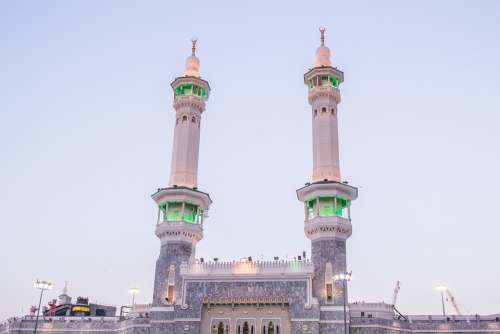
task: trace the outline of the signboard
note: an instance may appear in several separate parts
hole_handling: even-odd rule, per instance
[[[90,308],[89,306],[81,305],[73,305],[71,309],[71,313],[90,313]]]

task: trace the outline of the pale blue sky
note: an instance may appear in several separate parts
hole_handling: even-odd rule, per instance
[[[353,234],[348,243],[348,266],[354,273],[349,300],[390,301],[395,280],[402,280],[398,309],[405,313],[440,313],[440,299],[433,287],[440,283],[448,284],[466,313],[494,313],[500,311],[499,221],[500,177],[500,114],[498,98],[500,71],[500,1],[322,1],[311,2],[231,1],[1,1],[0,6],[0,209],[2,218],[0,240],[0,319],[19,314],[38,300],[31,283],[37,278],[54,281],[55,289],[47,295],[56,298],[67,279],[71,296],[89,296],[93,301],[121,305],[131,302],[126,289],[134,284],[141,288],[137,302],[150,302],[159,241],[154,235],[156,208],[149,195],[168,182],[174,118],[170,82],[182,72],[192,36],[198,36],[202,76],[211,83],[212,94],[203,117],[200,156],[199,188],[210,193],[214,204],[196,255],[226,259],[294,256],[311,247],[303,235],[303,209],[294,192],[310,179],[312,162],[310,111],[302,76],[313,64],[319,25],[327,27],[327,43],[333,54],[333,63],[345,72],[340,109],[341,165],[344,178],[359,188],[359,199],[352,205]]]

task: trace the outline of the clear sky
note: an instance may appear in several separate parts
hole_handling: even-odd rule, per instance
[[[440,313],[440,298],[433,286],[447,284],[466,313],[493,313],[500,312],[499,200],[500,196],[500,116],[498,92],[500,73],[500,1],[223,1],[0,1],[0,251],[0,318],[21,314],[38,300],[32,284],[36,278],[54,281],[55,288],[47,296],[55,299],[68,279],[70,295],[119,306],[131,302],[126,288],[137,285],[141,290],[136,300],[145,303],[151,300],[155,262],[161,246],[154,233],[157,211],[150,195],[168,182],[174,121],[170,82],[182,72],[192,36],[198,36],[202,77],[210,82],[213,92],[203,115],[199,171],[199,189],[210,193],[214,203],[205,226],[205,238],[198,244],[197,257],[235,259],[250,255],[255,258],[292,257],[311,248],[303,233],[303,208],[294,191],[310,180],[312,172],[312,145],[310,109],[302,76],[313,64],[315,48],[319,45],[318,26],[325,26],[334,64],[346,73],[339,112],[342,177],[359,188],[359,199],[352,205],[353,234],[348,243],[348,266],[353,272],[349,301],[391,301],[395,281],[402,281],[398,308],[404,313]]]

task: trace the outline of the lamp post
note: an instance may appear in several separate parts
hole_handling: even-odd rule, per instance
[[[346,290],[347,282],[351,280],[352,274],[352,272],[344,272],[346,273],[337,274],[332,277],[336,281],[340,281],[342,282],[343,292],[343,299],[344,319],[344,334],[347,334],[347,329],[346,308]]]
[[[34,330],[34,334],[36,334],[37,330],[38,321],[41,304],[43,293],[45,290],[49,290],[52,289],[52,283],[45,281],[39,281],[37,278],[37,280],[34,284],[34,288],[39,289],[40,291],[40,295],[35,324]]]
[[[133,288],[129,288],[128,292],[132,295],[132,307],[134,307],[135,303],[135,295],[140,292],[139,288],[135,287],[131,287]]]
[[[446,317],[445,307],[444,300],[444,292],[449,289],[448,288],[447,286],[441,285],[436,287],[436,290],[440,291],[441,296],[442,308],[443,317]]]

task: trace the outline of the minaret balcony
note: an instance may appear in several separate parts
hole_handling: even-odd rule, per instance
[[[158,238],[160,239],[162,244],[165,244],[170,241],[182,241],[191,243],[195,244],[203,238],[203,228],[201,224],[195,224],[183,221],[166,221],[157,225],[155,233]]]
[[[197,96],[204,99],[208,99],[210,92],[210,87],[208,82],[200,78],[192,76],[184,76],[182,77],[177,77],[171,84],[175,97],[184,96]]]
[[[323,217],[319,216],[305,221],[304,227],[304,231],[307,238],[311,240],[315,240],[323,238],[338,238],[344,240],[351,236],[352,232],[352,227],[351,220],[347,218],[335,216],[336,217]]]
[[[203,98],[196,96],[190,95],[186,95],[188,96],[176,96],[174,102],[174,109],[178,110],[183,107],[193,107],[197,109],[202,113],[205,109],[205,101]]]
[[[160,189],[152,196],[158,206],[158,216],[156,224],[156,235],[161,239],[163,243],[169,240],[179,240],[197,243],[203,236],[203,226],[204,220],[207,216],[207,212],[211,203],[211,200],[208,194],[197,190],[184,187],[172,187]]]
[[[329,66],[323,66],[319,67],[315,67],[311,69],[306,73],[304,75],[304,82],[309,85],[309,81],[312,80],[317,77],[326,77],[324,76],[332,77],[332,76],[336,78],[338,83],[337,84],[337,85],[343,82],[344,80],[344,76],[343,72],[335,67]],[[320,83],[318,82],[318,84],[322,84]]]
[[[327,86],[323,86],[319,87],[315,87],[310,89],[309,90],[308,100],[311,105],[316,99],[320,98],[329,98],[330,100],[334,100],[337,104],[341,102],[341,97],[339,89],[337,87]]]

